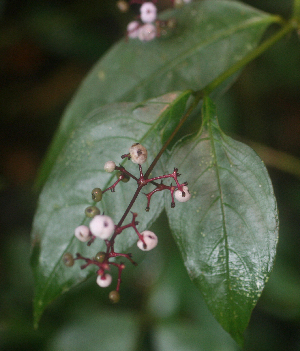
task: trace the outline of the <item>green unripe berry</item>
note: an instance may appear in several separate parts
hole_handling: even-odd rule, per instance
[[[95,216],[100,214],[100,210],[95,206],[90,206],[85,209],[85,215],[90,218],[96,217]]]
[[[74,259],[72,255],[70,254],[72,253],[66,253],[64,254],[62,259],[64,264],[68,267],[70,267],[74,265]]]
[[[97,253],[95,257],[95,260],[100,263],[103,263],[104,259],[105,259],[106,253],[102,251],[101,251]]]
[[[111,291],[109,294],[109,298],[112,303],[118,303],[120,299],[120,295],[118,291],[114,290],[115,291]]]
[[[97,202],[101,201],[102,199],[102,190],[99,188],[94,188],[92,191],[92,199]]]
[[[120,171],[119,170],[116,174],[117,178],[119,178],[122,174],[124,177],[121,181],[125,183],[127,183],[130,179],[130,178],[127,174],[123,173]]]

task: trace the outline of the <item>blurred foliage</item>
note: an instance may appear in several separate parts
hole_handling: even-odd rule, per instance
[[[0,350],[7,350],[92,350],[96,349],[117,350],[122,337],[122,348],[128,350],[237,350],[236,346],[209,313],[197,291],[187,277],[163,215],[157,225],[156,231],[166,242],[168,250],[154,252],[144,257],[142,253],[134,252],[139,263],[137,268],[128,266],[122,289],[122,300],[116,307],[107,304],[107,292],[97,288],[92,279],[56,301],[43,316],[39,330],[32,328],[32,277],[29,265],[29,234],[37,196],[31,190],[38,167],[58,124],[60,115],[84,76],[98,58],[123,34],[130,15],[117,13],[114,1],[94,0],[1,0],[0,5],[1,30],[0,41],[1,108],[0,167],[0,234],[2,241],[0,249],[0,288],[1,294],[0,317]],[[281,41],[245,69],[235,84],[217,103],[221,125],[226,132],[300,157],[300,104],[299,79],[300,52],[299,39],[294,34]],[[278,202],[281,226],[277,261],[269,282],[252,315],[246,338],[246,350],[265,351],[300,350],[300,255],[300,183],[299,178],[282,172],[274,165],[269,170]],[[272,0],[245,2],[264,10],[288,17],[291,12],[292,1]],[[183,324],[187,332],[180,336]],[[141,327],[137,333],[137,322]]]

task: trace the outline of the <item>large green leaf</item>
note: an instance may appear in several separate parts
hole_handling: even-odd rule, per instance
[[[169,163],[169,168],[176,166],[184,179],[188,182],[193,198],[185,203],[176,203],[174,210],[169,207],[169,198],[166,197],[166,207],[170,225],[183,257],[188,273],[203,295],[212,313],[223,327],[241,345],[243,341],[243,333],[249,321],[251,313],[268,279],[273,265],[278,237],[278,220],[276,203],[268,173],[262,161],[251,148],[224,135],[218,124],[214,106],[207,97],[203,105],[203,125],[201,131],[194,137],[181,142],[176,146]]]
[[[39,184],[42,184],[47,177],[58,154],[74,128],[87,114],[103,104],[120,101],[140,101],[174,91],[190,89],[197,90],[201,89],[250,52],[257,44],[267,26],[279,18],[262,12],[236,1],[229,1],[207,0],[186,5],[179,9],[170,10],[161,14],[162,19],[173,18],[177,19],[177,28],[169,38],[159,38],[151,42],[141,42],[136,39],[127,41],[123,39],[111,48],[109,52],[94,66],[66,111],[52,145],[40,176]]]
[[[98,187],[104,189],[113,184],[116,179],[114,175],[103,170],[104,163],[109,160],[122,163],[121,155],[127,153],[130,146],[135,142],[141,142],[148,150],[148,161],[143,165],[145,169],[154,158],[161,148],[165,129],[169,132],[168,126],[181,116],[185,109],[187,101],[190,95],[190,91],[182,93],[173,93],[142,103],[117,103],[104,106],[87,115],[83,122],[74,130],[68,142],[61,152],[41,193],[33,225],[32,238],[33,245],[32,260],[35,282],[34,315],[37,323],[46,305],[62,293],[83,280],[94,272],[93,268],[81,271],[79,267],[82,263],[76,262],[73,268],[67,268],[62,262],[62,255],[68,251],[74,254],[78,252],[87,257],[92,257],[98,252],[105,248],[104,242],[99,239],[89,247],[77,240],[74,236],[74,228],[83,223],[88,223],[84,213],[86,207],[93,204],[91,198],[91,192],[93,188]],[[107,215],[111,216],[116,223],[120,220],[136,190],[137,184],[133,179],[126,183],[122,183],[117,186],[115,193],[108,192],[104,194],[99,206]],[[150,212],[145,212],[147,201],[145,196],[141,194],[131,210],[138,213],[139,230],[147,229],[163,209],[163,192],[158,192],[152,199]],[[116,252],[125,252],[138,238],[132,229],[124,231],[117,239],[115,246]],[[160,175],[165,173],[166,156],[160,159],[155,169],[155,174]],[[138,167],[131,162],[124,162],[127,169],[138,176]],[[127,223],[132,221],[129,215]]]

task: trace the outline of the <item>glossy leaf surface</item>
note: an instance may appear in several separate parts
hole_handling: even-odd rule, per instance
[[[40,176],[39,185],[43,184],[51,169],[52,164],[75,126],[89,113],[103,104],[120,101],[141,101],[174,91],[190,89],[199,90],[203,88],[222,73],[249,53],[258,43],[267,26],[277,20],[277,16],[272,16],[235,1],[208,0],[191,3],[181,8],[168,11],[161,14],[161,19],[176,18],[177,26],[173,33],[167,38],[158,38],[150,42],[142,42],[136,39],[127,40],[123,39],[111,48],[105,56],[94,66],[66,111],[47,158]]]
[[[130,161],[123,161],[120,156],[129,152],[129,147],[136,142],[142,143],[148,150],[148,161],[142,166],[145,171],[162,146],[161,141],[164,137],[164,131],[174,119],[180,118],[185,110],[190,91],[180,93],[171,93],[156,99],[150,100],[142,104],[130,103],[118,103],[104,106],[87,115],[85,119],[72,134],[70,139],[61,152],[41,193],[33,225],[32,238],[33,245],[32,262],[35,279],[35,321],[37,322],[46,305],[63,292],[85,279],[88,275],[96,272],[96,268],[80,270],[80,266],[84,261],[76,261],[74,267],[68,268],[62,263],[62,257],[65,252],[70,252],[74,255],[79,251],[83,256],[91,258],[98,252],[105,250],[105,243],[99,238],[89,247],[75,238],[74,231],[77,226],[89,223],[84,213],[86,207],[92,205],[91,191],[96,187],[105,189],[111,185],[117,180],[115,174],[105,172],[103,168],[105,162],[111,160],[125,165],[127,170],[138,177],[138,166]],[[103,200],[96,205],[117,223],[123,215],[138,186],[132,178],[128,183],[120,183],[113,194],[109,191],[103,194]],[[163,193],[159,192],[153,196],[150,212],[145,212],[147,200],[143,193],[139,196],[131,210],[139,214],[138,218],[140,231],[147,229],[163,209]],[[124,252],[137,241],[137,236],[132,228],[126,230],[116,239],[115,248],[116,252]],[[166,156],[160,160],[155,169],[155,175],[161,175],[165,173]],[[131,216],[127,216],[125,225],[131,221]]]
[[[178,167],[184,181],[187,180],[192,194],[192,199],[185,203],[176,203],[174,210],[169,207],[169,199],[166,198],[166,208],[170,225],[183,257],[188,273],[201,292],[212,313],[223,327],[239,344],[243,344],[243,333],[249,321],[251,313],[268,279],[273,266],[278,236],[278,220],[276,203],[268,173],[262,161],[251,148],[226,136],[219,128],[213,103],[206,97],[203,107],[203,125],[201,131],[195,137],[184,140],[176,146],[169,164]]]

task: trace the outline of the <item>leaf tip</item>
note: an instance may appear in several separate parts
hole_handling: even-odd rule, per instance
[[[35,330],[37,330],[39,326],[39,324],[42,314],[44,310],[43,305],[43,303],[39,298],[38,302],[35,296],[33,303],[33,326]]]

